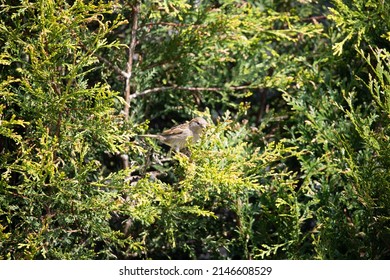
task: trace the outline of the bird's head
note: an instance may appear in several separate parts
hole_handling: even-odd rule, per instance
[[[192,119],[189,124],[189,128],[193,131],[200,131],[207,127],[209,125],[206,120],[200,117],[195,117],[197,118]]]

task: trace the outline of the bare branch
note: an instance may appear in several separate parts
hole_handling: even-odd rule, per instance
[[[130,104],[131,87],[130,82],[132,74],[133,63],[133,59],[137,42],[137,38],[136,38],[138,26],[138,18],[140,10],[140,2],[137,1],[136,5],[133,7],[132,14],[131,40],[128,52],[128,59],[126,72],[127,74],[126,78],[125,93],[124,95],[125,99],[125,104],[124,111],[125,119],[127,120],[129,116]]]
[[[105,64],[112,69],[118,74],[126,78],[128,77],[128,73],[127,73],[117,66],[104,57],[94,52],[93,55],[101,62]],[[79,43],[82,48],[83,49],[88,53],[92,54],[92,52],[88,49],[86,45],[82,44],[84,43],[80,41]],[[74,36],[76,36],[75,34]]]
[[[198,25],[200,24],[191,24],[181,23],[163,22],[149,22],[151,23],[146,23],[145,26],[151,28],[149,27],[158,26],[162,26],[179,27],[193,27],[191,28],[200,27],[206,27],[208,26],[204,24]]]
[[[138,0],[132,10],[132,18],[131,35],[131,39],[128,52],[128,60],[126,70],[126,74],[125,89],[124,96],[125,100],[124,111],[125,120],[128,120],[129,116],[130,106],[131,84],[130,85],[132,75],[133,67],[133,63],[135,50],[137,43],[137,38],[136,38],[138,26],[138,18],[140,11],[140,3]],[[126,169],[129,167],[129,161],[127,155],[123,154],[121,157],[123,164],[123,168]]]
[[[112,69],[118,74],[126,78],[128,78],[129,74],[114,64],[110,62],[110,61],[103,57],[97,54],[93,54],[98,58],[98,60],[107,65]]]
[[[137,92],[133,94],[130,95],[130,100],[138,97],[141,96],[157,92],[160,92],[176,88],[173,86],[169,86],[171,87],[160,87],[146,90],[141,92]]]
[[[327,19],[328,17],[324,15],[320,15],[318,16],[313,16],[306,18],[300,19],[303,21],[312,21],[314,23],[318,23],[318,19],[319,20]]]
[[[216,91],[231,90],[235,90],[252,89],[259,88],[259,86],[243,86],[223,87],[196,87],[176,86],[169,86],[165,87],[159,87],[145,90],[141,92],[137,92],[133,94],[130,95],[130,100],[138,97],[154,93],[161,92],[169,90],[174,90],[195,91]]]

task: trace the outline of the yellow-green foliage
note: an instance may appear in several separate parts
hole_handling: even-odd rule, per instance
[[[330,9],[327,1],[224,1],[94,1],[68,0],[10,1],[0,0],[0,259],[365,259],[389,259],[390,175],[389,129],[390,107],[389,2],[380,0],[333,0]],[[210,124],[200,141],[180,153],[174,153],[154,139],[146,139],[137,135],[159,132],[198,115],[205,116]],[[129,94],[129,103],[124,102],[125,93]]]

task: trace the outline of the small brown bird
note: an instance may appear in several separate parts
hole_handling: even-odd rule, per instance
[[[191,143],[194,143],[198,141],[202,132],[208,125],[207,121],[200,117],[196,117],[189,122],[184,123],[162,132],[161,134],[156,135],[150,134],[142,135],[140,136],[156,138],[163,143],[169,146],[174,150],[178,152],[187,146],[189,137],[191,137]]]

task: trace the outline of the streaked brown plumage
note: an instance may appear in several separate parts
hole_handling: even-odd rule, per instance
[[[204,128],[208,125],[207,121],[200,117],[196,117],[189,122],[184,123],[162,132],[161,134],[155,135],[151,134],[141,135],[142,136],[155,138],[159,140],[163,143],[169,146],[174,150],[178,152],[187,146],[187,141],[191,136],[191,142],[194,143],[199,140],[201,134]]]

